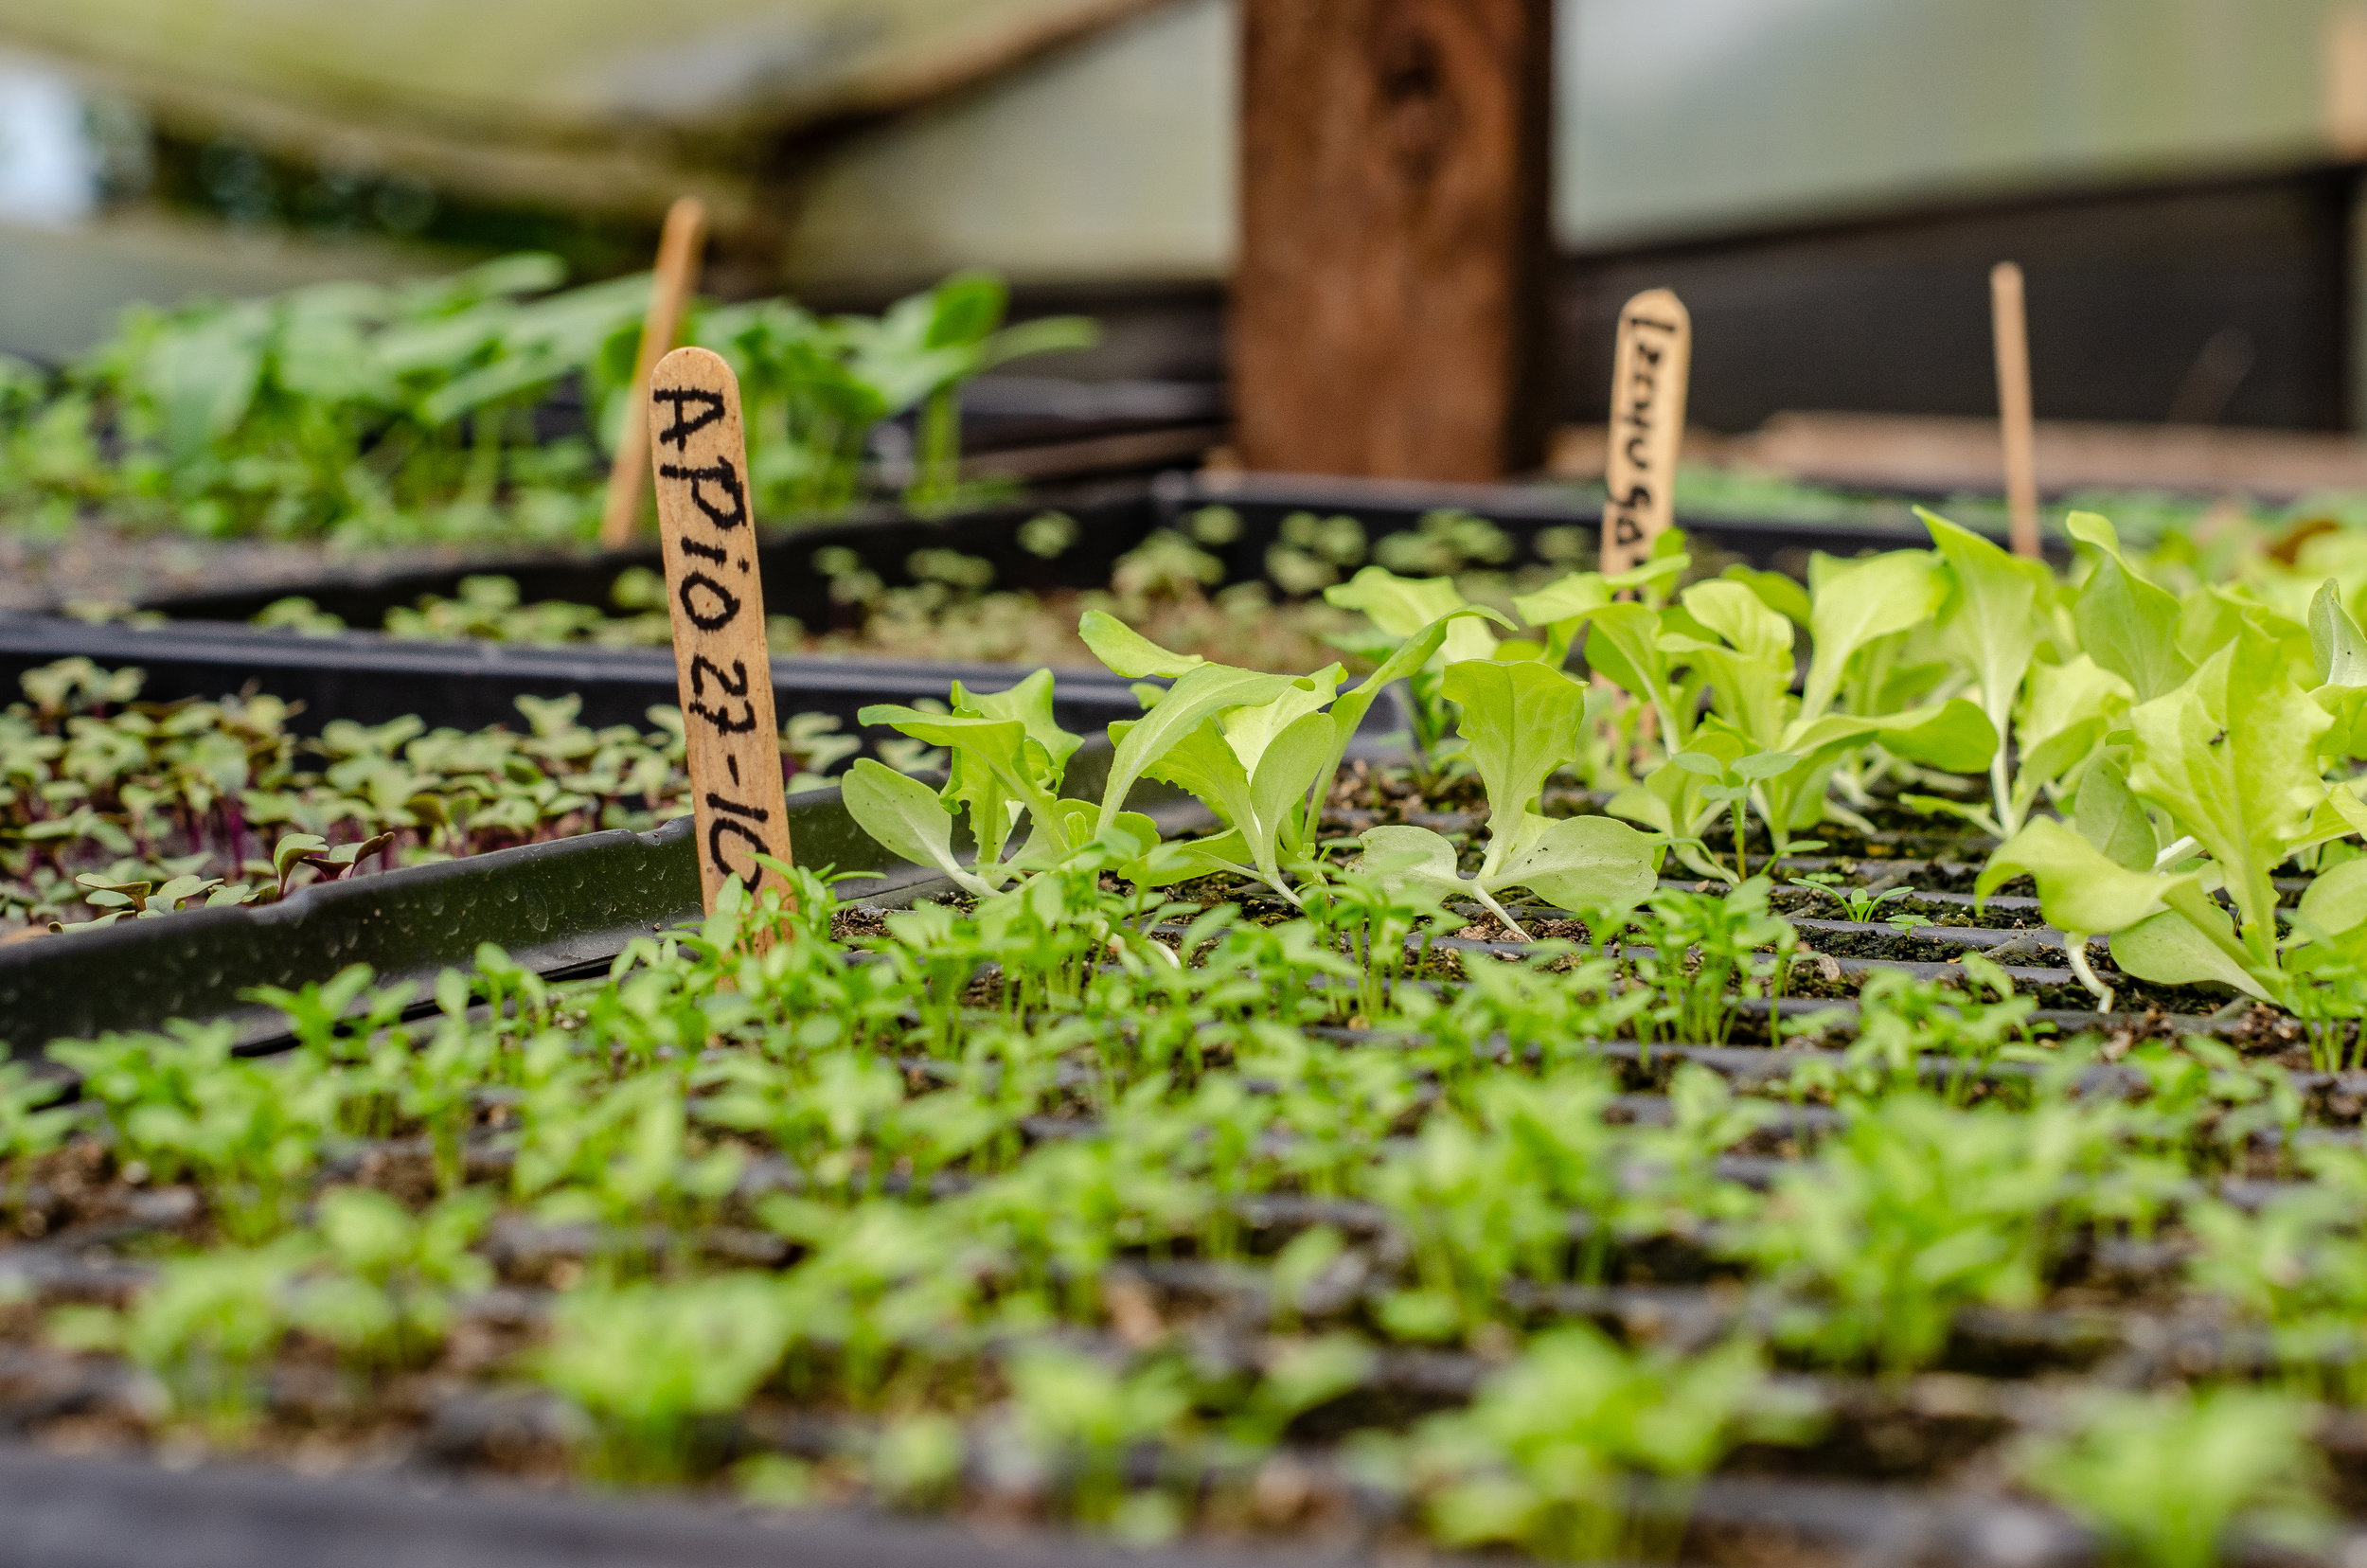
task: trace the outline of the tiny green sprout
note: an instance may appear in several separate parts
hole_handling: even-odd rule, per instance
[[[967,1458],[967,1446],[961,1427],[942,1415],[917,1412],[891,1421],[882,1430],[870,1450],[868,1469],[870,1485],[884,1501],[900,1507],[920,1508],[942,1505],[960,1481]]]
[[[23,1062],[0,1061],[0,1162],[6,1163],[6,1186],[0,1189],[0,1210],[13,1220],[20,1219],[32,1164],[61,1146],[80,1115],[75,1109],[55,1104],[65,1095],[66,1083],[62,1078],[38,1074]]]
[[[1628,1352],[1592,1327],[1572,1326],[1539,1336],[1521,1359],[1493,1376],[1468,1409],[1430,1417],[1413,1434],[1409,1469],[1433,1530],[1450,1546],[1511,1543],[1543,1558],[1575,1561],[1653,1560],[1673,1557],[1685,1523],[1683,1507],[1638,1510],[1638,1479],[1660,1480],[1688,1492],[1734,1443],[1745,1440],[1799,1440],[1808,1428],[1802,1413],[1771,1396],[1756,1347],[1736,1340],[1691,1359],[1664,1351]]]
[[[58,1310],[49,1316],[49,1337],[69,1348],[116,1351],[161,1381],[176,1417],[192,1422],[217,1441],[236,1443],[254,1421],[270,1359],[294,1324],[291,1310],[294,1281],[313,1255],[301,1239],[290,1238],[258,1249],[228,1248],[168,1259],[152,1282],[124,1310],[85,1307]]]
[[[1913,898],[1915,890],[1904,886],[1878,892],[1868,888],[1845,888],[1835,885],[1841,880],[1835,873],[1820,872],[1790,880],[1789,885],[1831,899],[1842,907],[1850,920],[1870,924],[1882,905],[1894,900]],[[1895,916],[1889,921],[1902,930],[1931,922],[1917,916]]]
[[[1116,1370],[1093,1358],[1045,1345],[1024,1350],[1007,1368],[1020,1429],[1046,1470],[1070,1477],[1066,1489],[1077,1517],[1090,1523],[1111,1524],[1129,1500],[1125,1462],[1135,1448],[1177,1434],[1191,1411],[1192,1398],[1182,1367],[1164,1358],[1131,1370]]]
[[[2307,1441],[2314,1413],[2305,1404],[2266,1390],[2233,1388],[2144,1394],[2092,1394],[2077,1400],[2067,1432],[2034,1439],[2018,1455],[2020,1481],[2096,1527],[2116,1558],[2143,1568],[2211,1568],[2234,1553],[2233,1530],[2300,1545],[2323,1537],[2326,1507],[2321,1499],[2324,1466]]]
[[[1766,1210],[1730,1244],[1797,1298],[1800,1309],[1784,1324],[1783,1334],[1838,1364],[1870,1362],[1893,1376],[1928,1365],[1944,1345],[1955,1310],[1964,1305],[2028,1306],[2039,1299],[2076,1144],[2061,1134],[2059,1114],[2019,1114],[1997,1105],[1960,1111],[1934,1097],[1903,1088],[1852,1114],[1848,1128],[1810,1160],[1784,1173]]]
[[[491,1268],[469,1250],[494,1207],[488,1194],[471,1192],[449,1200],[417,1218],[388,1196],[365,1187],[333,1189],[320,1199],[314,1224],[326,1268],[312,1272],[295,1294],[294,1315],[302,1326],[338,1345],[367,1370],[422,1363],[444,1335],[454,1297],[481,1291],[491,1283]]]
[[[1699,787],[1701,799],[1727,808],[1731,813],[1735,883],[1750,877],[1746,857],[1747,840],[1746,813],[1755,785],[1791,770],[1800,759],[1788,752],[1745,753],[1729,758],[1704,750],[1689,749],[1676,753],[1670,761],[1705,781]]]
[[[1290,1425],[1300,1417],[1366,1383],[1378,1361],[1372,1348],[1352,1333],[1336,1332],[1322,1337],[1286,1341],[1267,1354],[1259,1375],[1226,1424],[1227,1440],[1252,1452],[1279,1445]]]
[[[593,1473],[612,1481],[679,1479],[695,1472],[704,1459],[693,1421],[738,1409],[776,1366],[792,1330],[778,1283],[757,1274],[738,1274],[676,1284],[652,1283],[580,1290],[561,1297],[555,1308],[551,1342],[528,1359],[528,1369],[545,1384],[573,1400],[591,1417],[596,1433],[588,1456]]]

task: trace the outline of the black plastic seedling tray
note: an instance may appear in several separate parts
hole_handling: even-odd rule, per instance
[[[1174,526],[1201,507],[1225,506],[1240,518],[1241,533],[1233,545],[1217,549],[1237,579],[1260,575],[1266,549],[1280,538],[1284,520],[1299,512],[1351,515],[1363,522],[1370,539],[1414,529],[1429,512],[1462,510],[1493,523],[1512,537],[1520,550],[1533,554],[1539,535],[1549,529],[1578,528],[1592,536],[1601,526],[1601,505],[1574,487],[1444,484],[1286,474],[1176,472],[1151,481],[1151,499],[1162,526]],[[1836,520],[1761,519],[1680,514],[1675,526],[1713,551],[1763,569],[1804,575],[1812,551],[1848,558],[1869,551],[1931,547],[1930,534],[1918,525]],[[2070,560],[2069,544],[2050,539],[2047,552],[2057,561]]]
[[[979,508],[928,521],[883,508],[827,526],[764,529],[757,555],[768,614],[794,616],[810,629],[826,628],[836,613],[828,579],[812,565],[816,552],[832,546],[853,550],[860,563],[892,586],[909,582],[908,558],[918,549],[951,549],[992,562],[1000,588],[1042,589],[1106,585],[1116,560],[1156,527],[1146,484],[1125,482],[1055,493],[1030,504]],[[425,595],[454,596],[464,578],[493,573],[517,581],[523,602],[561,601],[607,606],[616,576],[629,567],[662,568],[655,542],[614,550],[567,555],[544,553],[478,559],[464,565],[374,567],[366,563],[328,569],[310,581],[278,581],[268,587],[156,597],[142,606],[180,619],[245,621],[277,599],[300,595],[356,628],[377,628],[391,609],[410,606]],[[1021,525],[1056,508],[1078,523],[1077,542],[1048,560],[1022,547]]]
[[[304,705],[293,722],[308,733],[337,718],[376,724],[404,715],[464,729],[520,722],[517,697],[580,696],[579,722],[595,727],[619,723],[646,727],[649,707],[678,702],[675,665],[669,651],[400,639],[368,633],[316,636],[199,622],[151,629],[25,616],[0,619],[0,680],[11,691],[24,672],[62,658],[84,656],[106,668],[138,667],[147,672],[142,700],[210,699],[249,687]],[[833,715],[853,734],[859,710],[871,704],[943,700],[952,680],[985,692],[1006,688],[1029,672],[1011,666],[784,657],[772,660],[776,710],[784,717],[814,711]],[[1128,684],[1102,671],[1062,672],[1055,699],[1056,719],[1070,730],[1095,735],[1111,721],[1140,716]]]
[[[317,1481],[234,1467],[178,1473],[138,1461],[71,1459],[0,1448],[0,1508],[12,1523],[0,1559],[75,1564],[137,1560],[169,1568],[311,1562],[558,1563],[793,1560],[836,1568],[899,1568],[920,1552],[986,1568],[1098,1568],[1108,1550],[1077,1536],[1000,1536],[841,1511],[765,1521],[724,1503],[632,1502],[480,1488],[435,1471]],[[2102,1377],[2132,1388],[2213,1373],[2249,1377],[2258,1350],[2216,1325],[2194,1326],[2100,1310],[1971,1308],[1956,1314],[1943,1376],[1897,1382],[1821,1371],[1785,1377],[1826,1410],[1835,1432],[1820,1470],[1724,1471],[1655,1504],[1695,1541],[1740,1542],[1705,1559],[1730,1563],[1896,1561],[1974,1568],[2074,1568],[2094,1561],[2097,1543],[2056,1509],[1920,1480],[1874,1481],[1856,1443],[1940,1442],[1961,1428],[1980,1447],[2042,1428],[2062,1389]],[[403,978],[467,962],[475,940],[492,939],[552,977],[596,972],[626,939],[696,915],[696,879],[685,831],[679,826],[651,835],[604,834],[305,892],[276,910],[209,912],[27,946],[74,960],[40,975],[50,1007],[72,989],[104,989],[110,976],[161,971],[183,990],[124,1002],[125,1025],[235,1004],[224,976],[271,953],[279,970],[240,978],[292,985],[360,959]],[[1594,1322],[1639,1342],[1700,1345],[1766,1310],[1763,1302],[1677,1270],[1649,1284],[1508,1285],[1506,1303],[1532,1320]],[[1597,1049],[1616,1077],[1613,1117],[1645,1124],[1669,1118],[1671,1077],[1688,1065],[1755,1086],[1842,1059],[1826,1047],[1605,1041]],[[1275,1240],[1323,1224],[1379,1256],[1403,1232],[1390,1209],[1366,1200],[1254,1192],[1237,1198],[1238,1221]],[[888,864],[826,792],[792,804],[800,860],[887,870],[865,889],[889,901],[939,886],[920,868]],[[1456,1347],[1379,1353],[1366,1391],[1417,1411],[1468,1399],[1499,1363]],[[1827,1107],[1781,1103],[1759,1141],[1718,1158],[1718,1177],[1766,1189],[1840,1124]],[[1213,1331],[1193,1343],[1219,1358],[1250,1342],[1255,1309],[1211,1308],[1194,1260],[1147,1257],[1109,1265],[1154,1301],[1198,1301]],[[1379,1560],[1383,1515],[1360,1509],[1355,1483],[1327,1452],[1296,1454],[1305,1486],[1339,1506],[1348,1535],[1292,1552],[1340,1562]],[[2183,1264],[2171,1250],[2119,1238],[2099,1246],[2095,1269],[2124,1281],[2175,1282]],[[2002,1084],[2033,1075],[2030,1063],[1924,1056],[1913,1066],[1931,1084]],[[734,1451],[816,1458],[828,1434],[746,1419],[731,1430]],[[0,1248],[0,1285],[75,1264],[75,1255],[19,1243]],[[1827,865],[1861,882],[1902,871],[1943,882],[1960,866],[1925,862],[1779,864],[1784,872]],[[494,1242],[543,1257],[585,1256],[600,1239],[546,1227]],[[1229,1547],[1194,1545],[1130,1560],[1180,1568],[1226,1568],[1256,1559]],[[2162,1020],[2056,1008],[2039,1016],[2062,1031],[2162,1026]],[[2113,1097],[2144,1088],[2138,1068],[2097,1061],[2075,1092]],[[1803,999],[1743,1007],[1738,1040],[1775,1013],[1853,1012],[1849,1003]],[[468,1464],[460,1429],[438,1405],[432,1463]],[[1796,920],[1809,948],[1881,925],[1808,918]],[[2281,1189],[2276,1182],[2231,1178],[2216,1186],[2226,1203],[2255,1207]],[[1407,1038],[1395,1031],[1341,1026],[1319,1031],[1339,1042],[1385,1050]],[[2294,1075],[2306,1096],[2358,1092],[2361,1075]],[[1446,935],[1433,946],[1475,959],[1522,945]],[[1943,964],[1843,958],[1837,969],[1944,972]],[[1102,753],[1082,753],[1071,774],[1081,793],[1097,789]],[[1186,826],[1198,808],[1172,796],[1154,803],[1171,830]],[[1344,1303],[1307,1311],[1349,1312],[1389,1288],[1376,1281]],[[1077,1136],[1092,1120],[1065,1118],[1027,1136]],[[2043,989],[2063,972],[2014,966],[2007,972]],[[0,949],[0,988],[31,972]]]
[[[17,1444],[0,1444],[0,1568],[1281,1568],[1273,1553],[1146,1551],[1040,1532],[985,1533],[848,1511],[763,1515],[692,1504],[545,1494],[520,1487],[472,1488],[416,1475],[385,1474],[311,1479],[238,1465],[174,1470],[147,1461],[60,1456]]]
[[[843,1510],[768,1515],[673,1502],[607,1500],[388,1475],[305,1478],[232,1465],[177,1471],[138,1460],[64,1457],[0,1445],[1,1568],[1275,1568],[1316,1561],[1338,1568],[1383,1560],[1376,1552],[1198,1546],[1146,1550],[1035,1530],[978,1531]],[[2094,1543],[2056,1514],[2003,1499],[1906,1498],[1887,1489],[1836,1483],[1792,1483],[1715,1478],[1686,1503],[1698,1525],[1763,1535],[1843,1558],[1990,1568],[2070,1568],[2091,1560]]]
[[[829,581],[812,564],[819,550],[844,548],[888,587],[913,583],[912,556],[924,549],[951,550],[990,562],[996,588],[1042,592],[1105,587],[1117,560],[1161,528],[1179,526],[1202,507],[1228,506],[1239,516],[1240,530],[1229,541],[1202,545],[1223,562],[1231,583],[1266,579],[1268,555],[1293,513],[1356,516],[1371,540],[1415,529],[1432,511],[1458,508],[1499,525],[1531,560],[1539,535],[1550,529],[1599,529],[1601,509],[1573,490],[1547,486],[1458,486],[1290,475],[1170,475],[1079,490],[1023,505],[976,509],[932,521],[887,512],[818,527],[768,531],[759,551],[767,609],[819,631],[850,613],[831,600]],[[298,594],[358,628],[382,625],[387,613],[430,594],[450,597],[468,575],[500,574],[517,580],[523,602],[552,600],[606,606],[616,575],[630,566],[657,567],[654,544],[595,554],[482,560],[464,567],[336,568],[310,581],[156,598],[144,606],[180,619],[246,621],[276,599]],[[1680,517],[1680,526],[1722,555],[1769,569],[1804,573],[1811,551],[1851,556],[1868,550],[1929,546],[1920,527],[1844,523]],[[1062,510],[1078,524],[1075,543],[1047,559],[1021,543],[1021,525],[1049,509]]]
[[[441,969],[470,967],[479,944],[491,941],[547,979],[598,974],[629,942],[699,918],[701,893],[690,820],[686,816],[650,832],[603,831],[307,887],[276,904],[197,910],[0,947],[0,1040],[18,1054],[36,1053],[52,1040],[157,1026],[169,1019],[235,1018],[248,1044],[272,1040],[278,1014],[240,1000],[249,987],[298,988],[367,962],[384,982],[415,981],[422,996]],[[854,898],[887,898],[936,881],[937,874],[890,856],[857,827],[831,788],[791,796],[788,807],[793,852],[802,865],[875,875],[848,885]],[[1147,782],[1130,798],[1172,832],[1208,820],[1199,802]],[[1071,763],[1066,788],[1082,798],[1098,794],[1112,753],[1106,744],[1082,747]]]

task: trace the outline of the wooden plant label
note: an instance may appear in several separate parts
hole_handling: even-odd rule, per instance
[[[600,537],[603,548],[615,549],[630,543],[636,529],[647,482],[649,451],[640,412],[656,362],[673,347],[693,288],[705,224],[704,207],[696,198],[683,197],[670,205],[662,231],[652,284],[637,354],[630,412],[620,432],[605,499]]]
[[[681,704],[684,716],[704,907],[711,913],[727,880],[738,876],[754,895],[770,886],[787,892],[785,879],[755,863],[757,851],[789,863],[792,852],[749,489],[743,419],[737,379],[725,360],[703,348],[684,347],[664,357],[650,383],[649,427]]]
[[[2041,555],[2036,477],[2033,401],[2028,347],[2023,274],[2015,262],[2001,262],[1991,271],[1993,331],[1997,368],[2011,546],[2016,555],[2035,559]]]
[[[1690,314],[1673,292],[1658,288],[1631,297],[1621,312],[1614,359],[1600,570],[1609,576],[1633,569],[1648,558],[1653,541],[1672,525],[1674,478],[1684,427],[1690,355]]]

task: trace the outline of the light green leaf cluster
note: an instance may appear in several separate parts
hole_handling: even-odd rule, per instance
[[[2073,934],[2073,965],[2085,970],[2085,935],[2110,933],[2114,960],[2126,972],[2164,985],[2212,981],[2280,1004],[2301,1000],[2292,949],[2349,939],[2360,924],[2330,896],[2316,907],[2327,917],[2287,935],[2280,926],[2272,874],[2290,859],[2367,827],[2367,812],[2349,782],[2326,780],[2323,763],[2348,749],[2343,732],[2367,696],[2367,644],[2328,583],[2312,600],[2307,629],[2224,591],[2204,586],[2182,600],[2147,580],[2129,563],[2104,519],[2075,514],[2072,528],[2099,557],[2070,608],[2084,650],[2045,681],[2033,680],[2023,711],[2024,770],[2079,771],[2072,826],[2034,819],[1997,851],[1980,882],[1984,893],[2020,872],[2036,879],[2047,918]],[[2123,719],[2109,699],[2107,682],[2122,683],[2136,699]]]
[[[895,704],[873,704],[858,716],[864,724],[888,724],[908,737],[949,751],[952,762],[941,792],[866,757],[850,767],[842,796],[854,819],[883,846],[915,864],[933,864],[973,892],[989,892],[1010,873],[1003,853],[1023,817],[1030,826],[1026,853],[1041,864],[1078,848],[1073,818],[1059,810],[1059,787],[1080,739],[1060,729],[1053,719],[1053,672],[1038,671],[1005,692],[972,694],[954,682],[944,716]],[[966,868],[954,853],[952,838],[954,815],[965,814],[976,847],[976,869]]]
[[[1046,690],[992,712],[957,695],[953,716],[894,715],[904,733],[954,751],[954,777],[941,793],[858,763],[849,803],[896,849],[981,891],[1116,832],[1149,886],[1219,869],[1250,877],[1292,901],[1320,864],[1316,829],[1327,786],[1379,691],[1405,683],[1426,781],[1454,770],[1475,774],[1489,801],[1486,835],[1470,868],[1443,835],[1408,824],[1364,832],[1362,870],[1439,900],[1468,899],[1518,930],[1502,895],[1515,887],[1588,917],[1622,920],[1648,892],[1664,852],[1701,876],[1743,883],[1759,833],[1776,856],[1822,847],[1805,833],[1891,801],[1965,820],[2002,840],[1981,888],[2026,872],[2037,879],[2046,916],[2073,935],[2071,964],[2101,996],[2084,939],[2109,935],[2121,969],[2158,984],[2208,980],[2280,1002],[2358,938],[2345,903],[2323,900],[2305,926],[2281,924],[2271,875],[2367,827],[2358,782],[2326,775],[2367,753],[2367,639],[2329,580],[2296,621],[2240,587],[2202,583],[2177,595],[2149,579],[2101,516],[2071,516],[2085,572],[2071,585],[1975,533],[1925,512],[1931,548],[1812,561],[1808,587],[1748,568],[1685,583],[1688,557],[1673,546],[1620,578],[1576,571],[1511,600],[1530,633],[1441,578],[1409,579],[1372,565],[1326,596],[1371,620],[1380,668],[1352,687],[1342,665],[1294,677],[1175,654],[1096,612],[1079,633],[1113,672],[1147,683],[1147,717],[1112,727],[1113,766],[1097,811],[1063,804]],[[1122,824],[1128,790],[1147,776],[1188,790],[1223,822],[1219,837],[1173,846]],[[1566,769],[1606,794],[1611,817],[1548,818],[1538,809],[1546,778]],[[958,864],[947,814],[969,811],[979,864]],[[1030,848],[1006,864],[1003,846],[1024,817]],[[1562,668],[1582,652],[1593,688]]]
[[[1409,825],[1376,828],[1363,834],[1365,867],[1387,880],[1407,882],[1443,896],[1464,895],[1478,900],[1515,933],[1522,930],[1494,895],[1517,884],[1588,918],[1621,919],[1652,890],[1659,856],[1652,838],[1609,817],[1548,818],[1535,810],[1546,778],[1574,756],[1587,698],[1584,688],[1562,672],[1535,660],[1466,661],[1447,667],[1443,689],[1461,711],[1467,751],[1485,786],[1489,803],[1488,838],[1482,864],[1471,879],[1459,875],[1453,846],[1433,830]]]

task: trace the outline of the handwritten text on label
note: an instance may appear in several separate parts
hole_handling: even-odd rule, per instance
[[[1601,570],[1610,575],[1630,570],[1649,558],[1653,540],[1669,527],[1673,518],[1673,482],[1684,423],[1690,351],[1690,320],[1682,303],[1668,290],[1653,290],[1631,298],[1622,312],[1614,359]]]
[[[747,493],[744,429],[736,380],[725,361],[703,348],[683,348],[665,356],[650,377],[650,424],[681,704],[685,719],[703,898],[710,911],[724,884],[738,877],[752,893],[785,886],[779,874],[757,864],[758,853],[788,863],[791,848],[755,542]]]

